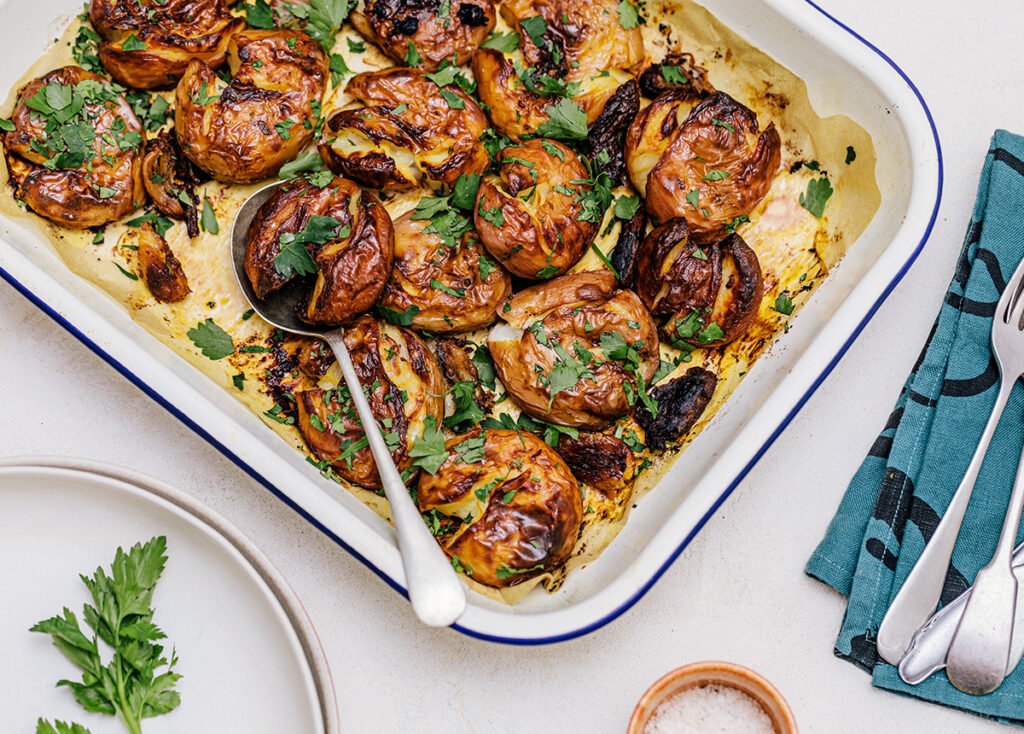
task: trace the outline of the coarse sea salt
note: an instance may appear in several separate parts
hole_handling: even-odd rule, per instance
[[[747,694],[730,686],[710,684],[688,688],[661,703],[643,729],[643,734],[775,734],[775,729],[770,718],[758,702]]]

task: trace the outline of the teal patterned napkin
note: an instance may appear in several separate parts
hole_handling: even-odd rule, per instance
[[[981,176],[975,208],[958,264],[935,325],[886,425],[851,482],[827,533],[808,563],[805,572],[848,596],[848,605],[834,653],[871,673],[874,686],[1018,725],[1024,725],[1024,665],[1017,668],[993,694],[975,697],[956,690],[940,672],[916,687],[902,683],[895,668],[879,659],[875,645],[876,631],[892,599],[924,547],[967,468],[997,395],[998,371],[991,352],[989,337],[995,307],[1004,285],[1024,255],[1024,138],[1001,130],[994,134]],[[1024,385],[1016,384],[985,458],[941,598],[944,605],[963,592],[994,551],[1024,442]]]

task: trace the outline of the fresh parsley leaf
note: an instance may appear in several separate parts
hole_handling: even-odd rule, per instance
[[[827,177],[821,177],[819,178],[811,179],[808,183],[806,194],[802,192],[799,197],[799,202],[801,206],[818,218],[822,218],[825,206],[834,191]]]
[[[381,316],[389,323],[399,326],[408,326],[412,325],[414,317],[420,312],[420,308],[416,305],[412,305],[405,311],[397,311],[378,304],[376,307]]]
[[[308,174],[304,177],[314,186],[321,189],[330,184],[334,179],[334,173],[328,170],[323,170]]]
[[[708,344],[722,338],[724,333],[720,326],[715,322],[713,321],[698,333],[698,340],[703,344]]]
[[[126,222],[127,226],[136,228],[147,222],[151,224],[156,232],[162,237],[174,226],[175,222],[169,218],[161,216],[152,211],[140,216]]]
[[[614,209],[614,215],[619,219],[628,221],[634,217],[640,206],[641,201],[639,196],[628,196],[624,195],[616,198]]]
[[[592,243],[591,248],[597,256],[612,272],[615,276],[617,280],[621,280],[620,276],[617,270],[604,253],[598,247],[596,243]]]
[[[716,126],[722,127],[731,133],[735,133],[735,127],[728,123],[726,123],[721,120],[717,118],[712,118],[712,124]]]
[[[144,50],[147,48],[146,44],[133,33],[122,41],[122,50],[128,52]]]
[[[282,180],[294,177],[304,172],[317,171],[322,170],[322,160],[316,149],[312,149],[283,165],[280,170],[278,176]]]
[[[209,359],[216,361],[235,353],[235,348],[231,336],[215,323],[212,318],[207,318],[188,331],[187,335],[194,345],[201,350],[203,355]]]
[[[690,81],[679,67],[670,65],[661,65],[661,76],[667,83],[674,84],[684,84]]]
[[[349,0],[310,0],[305,31],[321,45],[325,52],[330,53],[334,46],[336,34],[349,14],[350,6]]]
[[[587,115],[577,103],[568,98],[562,98],[556,103],[545,108],[550,118],[537,127],[536,136],[559,139],[585,139],[588,131],[587,124]]]
[[[240,391],[244,391],[244,384],[245,376],[242,372],[232,376],[232,382],[235,388]]]
[[[547,279],[552,277],[559,273],[559,267],[552,265],[548,265],[537,272],[535,277],[539,279]]]
[[[699,192],[698,188],[690,191],[686,195],[686,200],[695,210],[699,210]]]
[[[279,253],[274,258],[274,266],[278,273],[287,277],[295,273],[310,275],[316,273],[316,266],[304,245],[309,244],[325,244],[331,240],[346,237],[350,234],[351,229],[350,225],[344,225],[334,217],[319,215],[311,215],[301,231],[294,233],[283,233],[280,237]]]
[[[0,118],[0,131],[11,132],[9,131],[13,131],[17,128],[12,121],[4,118]]]
[[[254,28],[266,30],[275,28],[272,8],[266,0],[257,0],[252,4],[244,4],[246,22]]]
[[[485,452],[484,448],[486,437],[484,432],[480,432],[478,435],[465,439],[455,446],[455,451],[464,463],[476,463],[481,462],[484,458]]]
[[[845,162],[847,166],[856,160],[856,152],[852,145],[847,147]]]
[[[291,138],[290,129],[295,123],[293,120],[283,120],[274,124],[275,129],[282,140],[288,140]]]
[[[462,174],[457,178],[451,198],[451,203],[455,206],[467,211],[472,211],[474,207],[476,200],[481,177],[479,174],[469,173],[471,174]]]
[[[124,268],[119,264],[115,262],[114,264],[123,275],[131,280],[137,281],[139,279],[137,275],[129,271]]]
[[[465,109],[465,101],[457,94],[446,89],[441,89],[440,94],[447,104],[450,109],[460,110]]]
[[[350,38],[346,38],[347,43],[349,51],[353,53],[360,54],[366,52],[366,44],[362,41],[354,41]]]
[[[777,297],[774,304],[773,309],[779,313],[785,315],[791,315],[794,308],[793,302],[785,291],[782,291]]]
[[[204,197],[200,224],[203,230],[211,234],[215,235],[219,234],[219,225],[214,211],[208,197]]]
[[[486,281],[490,273],[496,269],[496,264],[483,255],[480,255],[479,260],[479,269],[481,282]]]
[[[707,171],[702,180],[711,181],[719,181],[729,177],[729,172],[724,170],[716,169]]]
[[[127,552],[118,547],[109,574],[99,567],[92,576],[79,576],[92,596],[92,603],[84,605],[83,618],[92,633],[88,637],[74,614],[66,606],[62,615],[40,621],[29,630],[50,635],[55,646],[82,671],[82,681],[60,680],[57,685],[69,687],[77,701],[87,710],[119,716],[130,732],[140,732],[142,719],[171,711],[180,704],[180,696],[173,688],[181,676],[173,672],[178,660],[172,652],[169,662],[160,643],[166,636],[153,622],[152,595],[166,564],[166,538],[160,536],[134,546]],[[86,734],[82,726],[58,722],[55,726],[39,719],[36,734]],[[109,663],[104,663],[100,655],[99,640],[114,650]]]
[[[444,426],[454,428],[463,424],[475,425],[486,416],[476,403],[474,399],[476,384],[471,381],[461,381],[454,384],[451,389],[451,393],[455,407],[453,414],[445,419]]]
[[[424,75],[440,87],[446,86],[453,83],[458,75],[460,69],[456,66],[448,65],[440,69],[436,72],[431,74]]]
[[[519,574],[528,573],[537,570],[543,569],[543,564],[537,564],[533,567],[522,569],[514,569],[503,563],[496,570],[496,574],[497,578],[503,580]]]
[[[431,279],[430,284],[431,288],[455,297],[465,299],[466,295],[464,288],[454,289],[444,284],[436,279]]]
[[[628,30],[638,27],[641,21],[636,7],[627,0],[621,0],[617,7],[619,22],[623,29]]]
[[[437,215],[448,211],[451,200],[451,197],[433,197],[425,196],[419,200],[411,216],[412,219],[420,220],[425,219],[430,219]]]
[[[339,54],[331,54],[329,58],[329,69],[331,72],[331,81],[333,87],[338,87],[341,80],[345,75],[352,73],[350,69],[345,62],[344,57]]]
[[[533,16],[520,19],[520,26],[526,33],[534,44],[539,48],[544,48],[545,44],[544,36],[547,31],[547,24],[543,17],[539,16]]]
[[[493,390],[496,386],[496,373],[488,348],[484,345],[476,345],[471,359],[477,371],[477,375],[480,382],[487,387]]]
[[[413,43],[410,40],[405,58],[406,65],[410,67],[415,67],[419,65],[421,61],[421,58]]]
[[[434,415],[428,415],[424,421],[424,431],[422,436],[415,440],[412,447],[409,451],[409,456],[414,457],[412,466],[420,468],[430,474],[436,474],[449,455],[445,445],[445,438],[438,428],[437,419]]]
[[[112,197],[117,194],[117,189],[103,186],[99,186],[97,190],[99,199],[108,199]]]
[[[481,44],[481,48],[493,49],[503,53],[510,53],[516,50],[519,46],[521,40],[518,33],[510,32],[511,33],[493,34]]]
[[[734,218],[730,223],[726,224],[726,228],[729,233],[735,233],[738,227],[745,223],[750,222],[749,216],[745,215],[741,215]]]
[[[97,33],[87,25],[83,24],[78,30],[72,51],[73,58],[77,64],[88,71],[96,73],[104,73],[104,69],[98,55],[98,45],[101,39]]]

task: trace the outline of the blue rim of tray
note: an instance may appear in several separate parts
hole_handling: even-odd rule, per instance
[[[916,260],[932,232],[941,200],[943,185],[943,165],[940,142],[931,112],[921,93],[903,70],[884,52],[810,0],[803,0],[809,5],[873,51],[895,70],[913,92],[926,115],[935,143],[938,167],[936,199],[928,224],[919,243],[838,351],[755,454],[723,491],[716,501],[658,569],[637,591],[606,615],[575,630],[542,638],[504,637],[483,633],[453,623],[452,628],[466,635],[483,640],[518,645],[543,645],[573,639],[590,633],[618,618],[640,600],[667,570],[778,437],[831,372],[877,311]],[[98,345],[1,267],[0,276],[25,297],[131,382],[291,508],[366,566],[393,589],[407,598],[406,590],[267,480],[199,425]]]

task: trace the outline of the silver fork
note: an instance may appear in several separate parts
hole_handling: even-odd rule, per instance
[[[975,483],[990,442],[1015,382],[1024,372],[1024,338],[1021,334],[1021,318],[1024,313],[1024,299],[1021,294],[1024,277],[1024,260],[1013,273],[998,302],[991,332],[991,345],[1000,374],[999,389],[994,408],[985,427],[974,455],[962,480],[935,531],[890,606],[879,628],[876,643],[880,657],[896,666],[909,648],[915,632],[926,623],[937,607],[954,548]]]

